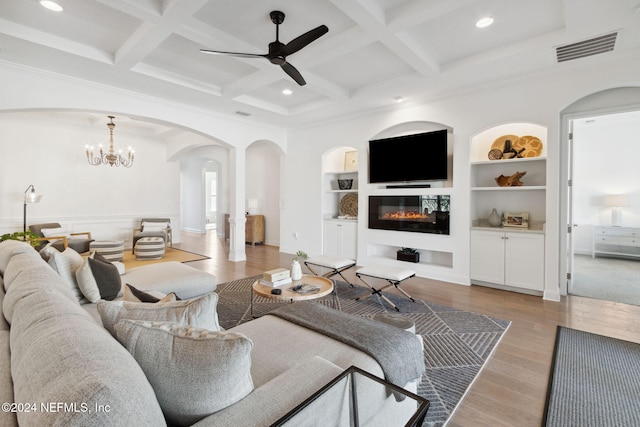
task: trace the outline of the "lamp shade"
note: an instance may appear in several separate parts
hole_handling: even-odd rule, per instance
[[[610,207],[628,207],[629,205],[629,197],[626,195],[609,195],[604,197],[604,205]]]

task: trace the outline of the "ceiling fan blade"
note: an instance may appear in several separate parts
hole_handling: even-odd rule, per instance
[[[329,31],[327,25],[322,25],[305,33],[294,39],[285,45],[281,50],[281,54],[285,56],[290,55],[298,51],[325,34]]]
[[[306,82],[298,70],[293,66],[287,62],[286,62],[282,64],[281,63],[281,68],[295,81],[301,86],[307,85],[306,84]]]
[[[218,51],[205,49],[200,49],[200,52],[208,54],[219,55],[224,55],[237,57],[248,58],[266,58],[267,56],[268,55],[262,54],[243,53],[235,52]]]

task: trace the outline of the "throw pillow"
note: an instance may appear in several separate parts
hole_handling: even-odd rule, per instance
[[[151,303],[164,302],[171,302],[176,301],[179,299],[175,293],[164,294],[164,293],[157,291],[142,291],[129,284],[125,284],[123,300],[133,302]]]
[[[70,232],[64,227],[60,227],[56,228],[45,228],[41,229],[42,235],[47,238],[52,237],[63,237],[64,235],[68,240],[71,236]]]
[[[115,302],[99,301],[97,308],[105,328],[114,336],[114,324],[123,319],[153,321],[162,321],[177,322],[184,325],[189,325],[214,331],[220,331],[216,309],[218,300],[218,296],[215,291],[196,298],[180,301],[151,304],[122,301]]]
[[[80,289],[76,274],[84,262],[83,257],[77,252],[70,248],[66,248],[62,253],[53,247],[48,263],[59,275],[72,290],[79,303],[87,303],[83,293]]]
[[[168,229],[169,225],[169,223],[165,222],[143,222],[142,225],[142,231],[144,232],[159,231],[164,231]]]
[[[115,325],[116,337],[133,356],[144,372],[155,393],[161,407],[170,424],[184,426],[191,425],[205,417],[237,402],[249,394],[253,389],[251,374],[251,353],[253,342],[243,334],[231,332],[216,332],[170,322],[152,322],[121,320]]]
[[[85,259],[76,274],[78,285],[83,294],[90,302],[95,303],[102,299],[108,300],[112,300],[116,298],[121,289],[121,279],[117,267],[107,261],[99,253],[95,253]]]

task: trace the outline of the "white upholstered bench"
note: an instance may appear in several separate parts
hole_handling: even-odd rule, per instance
[[[357,297],[356,300],[360,300],[376,294],[393,307],[396,311],[400,311],[398,307],[382,293],[383,290],[389,287],[393,286],[413,302],[416,301],[406,292],[400,288],[400,284],[405,280],[415,276],[415,272],[409,269],[384,265],[373,265],[358,269],[355,274],[363,283],[371,289],[370,293]],[[378,289],[373,286],[366,281],[363,276],[370,278],[377,279],[386,280],[387,284]]]
[[[347,283],[353,286],[342,274],[342,272],[356,265],[356,261],[348,258],[345,258],[321,255],[319,256],[313,257],[304,261],[305,266],[315,275],[320,276],[312,269],[312,265],[317,271],[319,267],[330,270],[322,275],[322,277],[329,278],[338,275]]]

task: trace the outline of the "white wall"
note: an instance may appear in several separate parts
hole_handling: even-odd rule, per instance
[[[448,271],[432,271],[431,278],[469,283],[470,198],[469,191],[469,143],[473,135],[497,125],[512,122],[530,122],[546,127],[548,131],[547,150],[546,251],[546,277],[545,298],[559,299],[559,244],[560,220],[559,215],[560,145],[564,138],[560,134],[560,113],[565,107],[590,94],[614,87],[635,85],[640,87],[640,60],[636,58],[620,64],[593,67],[574,76],[571,64],[559,65],[554,75],[540,75],[537,79],[506,81],[493,87],[470,90],[455,97],[423,102],[415,101],[414,105],[392,107],[388,110],[292,131],[288,138],[289,150],[283,166],[283,208],[281,249],[287,252],[303,250],[312,254],[321,252],[321,179],[320,160],[324,152],[335,146],[353,146],[361,152],[359,176],[360,185],[359,200],[362,207],[372,189],[366,185],[366,144],[369,139],[389,128],[407,122],[424,121],[445,124],[453,129],[454,145],[451,232],[451,240],[445,245],[453,251],[453,268]],[[366,257],[365,248],[370,235],[362,209],[360,209],[358,259]],[[297,231],[298,239],[293,236]]]
[[[257,214],[265,215],[265,243],[271,245],[278,246],[280,241],[280,152],[272,142],[259,141],[250,145],[246,152],[246,162],[245,179],[246,185],[245,196],[246,200],[253,199],[258,201]],[[249,212],[248,201],[245,210]]]
[[[176,162],[167,162],[163,143],[153,138],[128,133],[124,124],[117,127],[114,137],[116,147],[135,146],[137,153],[133,168],[93,166],[87,162],[84,148],[85,144],[108,143],[109,136],[106,121],[99,123],[64,123],[45,113],[0,113],[0,148],[2,155],[0,187],[0,233],[22,230],[23,194],[28,185],[32,184],[43,197],[39,203],[28,205],[27,224],[47,222],[51,220],[69,225],[74,231],[91,231],[95,239],[123,239],[130,245],[132,228],[137,218],[148,216],[170,217],[179,222],[179,168]],[[178,229],[174,235],[175,242],[181,240]]]

